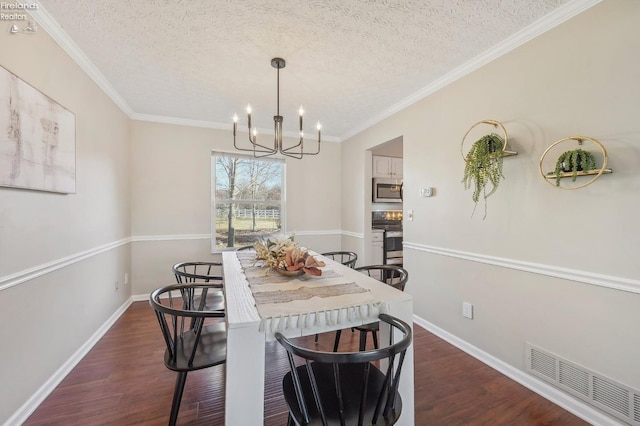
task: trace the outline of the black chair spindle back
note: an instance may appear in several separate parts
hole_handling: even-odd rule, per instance
[[[150,295],[150,304],[154,310],[159,323],[166,346],[164,358],[165,367],[178,373],[174,393],[169,424],[174,425],[177,419],[187,374],[190,371],[211,367],[226,362],[226,326],[224,320],[224,311],[214,311],[204,310],[204,303],[194,302],[195,297],[201,301],[205,301],[210,288],[207,284],[189,283],[185,284],[175,284],[157,289]]]
[[[402,402],[398,390],[401,372],[406,353],[412,341],[412,330],[408,324],[387,314],[380,314],[379,320],[389,324],[391,329],[389,346],[369,351],[351,352],[323,352],[302,347],[293,342],[280,333],[276,333],[276,339],[287,351],[291,371],[283,378],[283,391],[289,410],[290,419],[289,424],[308,425],[352,424],[390,425],[395,424],[402,412]],[[393,330],[402,332],[402,337],[393,343]],[[387,360],[387,366],[383,371],[377,367],[383,360]],[[295,356],[304,359],[304,364],[297,367]]]

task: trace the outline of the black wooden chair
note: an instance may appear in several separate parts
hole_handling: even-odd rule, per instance
[[[379,280],[403,292],[408,279],[408,272],[402,267],[395,265],[371,265],[355,268],[355,269]],[[366,347],[367,333],[371,333],[375,348],[378,348],[377,332],[379,328],[379,322],[373,322],[352,328],[360,332],[359,350],[363,351]],[[334,353],[338,348],[342,330],[337,330],[334,343]]]
[[[177,283],[185,284],[186,283],[205,283],[211,287],[207,293],[207,298],[205,306],[207,310],[225,310],[225,300],[223,290],[222,263],[218,262],[182,262],[174,265],[172,270],[176,278]],[[199,303],[197,295],[194,303]]]
[[[358,352],[321,352],[299,346],[279,333],[274,336],[287,351],[290,366],[290,370],[283,379],[283,394],[289,409],[288,425],[376,425],[383,426],[395,424],[402,413],[402,401],[398,391],[400,376],[406,352],[412,341],[412,331],[408,324],[387,314],[381,314],[378,319],[390,325],[392,339],[395,330],[399,331],[404,335],[397,342],[384,348]],[[380,360],[388,360],[388,367],[382,370],[377,367]],[[304,364],[297,366],[295,356],[304,359]]]
[[[355,267],[358,257],[355,252],[343,251],[333,251],[331,252],[322,253],[322,255],[340,263],[353,269]],[[319,334],[315,334],[315,342],[317,343],[319,338]]]
[[[334,251],[330,252],[322,253],[322,255],[338,262],[351,268],[355,268],[356,263],[358,258],[357,254],[355,252],[343,251]]]
[[[164,360],[165,366],[169,369],[178,373],[176,380],[170,416],[169,425],[175,425],[188,372],[218,365],[226,362],[226,329],[223,311],[210,311],[204,309],[207,294],[212,288],[206,284],[194,283],[176,284],[160,288],[153,291],[150,297],[150,304],[155,311],[166,345]],[[200,303],[193,302],[195,294],[199,296]]]

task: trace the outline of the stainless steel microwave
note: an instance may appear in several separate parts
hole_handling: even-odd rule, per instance
[[[402,179],[382,178],[373,178],[372,191],[372,202],[389,203],[402,203]]]

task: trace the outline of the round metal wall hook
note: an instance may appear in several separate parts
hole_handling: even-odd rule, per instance
[[[460,149],[461,155],[464,161],[467,162],[466,154],[465,156],[464,151],[464,144],[465,140],[471,131],[476,127],[483,124],[491,125],[502,130],[504,142],[503,148],[503,152],[507,155],[515,155],[515,152],[507,151],[508,135],[506,129],[502,123],[496,120],[487,119],[478,122],[471,126],[464,136],[461,145]]]
[[[594,182],[603,174],[613,172],[609,169],[607,169],[608,157],[607,151],[602,143],[595,139],[587,136],[570,136],[558,140],[548,147],[543,153],[539,162],[539,170],[540,174],[546,182],[556,188],[559,188],[565,190],[573,190],[583,188]],[[591,142],[599,147],[603,155],[603,163],[601,168],[595,173],[590,171],[584,172],[578,172],[577,176],[586,176],[591,175],[594,177],[586,183],[571,187],[563,187],[555,184],[552,180],[556,180],[556,176],[554,172],[545,173],[543,170],[543,163],[545,158],[552,148],[567,141],[576,141],[579,146],[583,146],[585,140]]]

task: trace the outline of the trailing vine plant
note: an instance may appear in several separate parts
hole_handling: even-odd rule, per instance
[[[485,211],[483,219],[486,218],[487,210],[486,199],[496,191],[502,178],[504,148],[505,143],[503,138],[497,134],[492,133],[482,137],[474,142],[466,156],[465,161],[466,161],[463,180],[465,189],[473,188],[472,200],[475,204],[472,217],[475,212],[476,207],[481,195],[482,195],[485,205]]]
[[[554,173],[556,177],[556,186],[560,185],[561,176],[563,172],[572,172],[572,181],[576,180],[578,171],[587,171],[597,169],[595,156],[592,152],[581,149],[575,149],[573,150],[564,152],[557,159]]]

